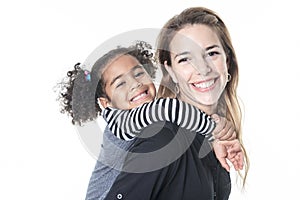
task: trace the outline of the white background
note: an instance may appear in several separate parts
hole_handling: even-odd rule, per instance
[[[19,0],[0,2],[0,34],[1,76],[0,80],[1,94],[0,100],[1,126],[0,153],[0,199],[84,199],[89,179],[96,161],[82,143],[74,127],[67,116],[60,114],[53,87],[76,62],[83,62],[94,49],[109,38],[126,31],[143,28],[160,28],[169,18],[190,6],[205,6],[216,11],[226,23],[230,31],[240,65],[240,81],[239,94],[244,104],[244,141],[251,160],[251,166],[245,191],[241,191],[233,185],[231,199],[298,199],[300,170],[297,152],[299,145],[299,95],[300,77],[299,54],[300,36],[299,25],[300,13],[296,1],[267,1],[253,0],[245,1],[223,0],[139,1],[54,0],[50,1]]]

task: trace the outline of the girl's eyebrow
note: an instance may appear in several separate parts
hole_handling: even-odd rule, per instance
[[[117,76],[111,81],[110,85],[111,87],[114,83],[115,82],[123,76],[123,74],[121,74]]]
[[[134,71],[134,70],[143,68],[143,66],[139,64],[139,65],[134,66],[130,71]]]
[[[111,81],[110,86],[112,86],[117,80],[121,78],[124,74],[121,74],[117,76]],[[141,65],[137,65],[133,67],[130,71],[134,71],[134,70],[142,68],[142,66]]]

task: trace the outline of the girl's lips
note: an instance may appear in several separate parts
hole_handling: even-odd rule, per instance
[[[139,102],[144,100],[147,99],[148,95],[149,97],[149,93],[148,90],[146,90],[133,97],[130,101],[133,102]]]
[[[213,79],[206,80],[198,82],[193,83],[191,84],[193,87],[194,88],[198,91],[202,92],[206,92],[212,90],[215,86],[215,84],[217,80],[217,78],[213,78]]]

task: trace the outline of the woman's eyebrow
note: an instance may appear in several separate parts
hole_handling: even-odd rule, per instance
[[[220,48],[220,46],[218,45],[212,45],[204,49],[207,51],[214,48]]]
[[[176,54],[174,57],[174,59],[177,59],[175,58],[179,56],[191,54],[190,51],[184,51],[184,52]],[[210,46],[205,48],[205,51],[207,51],[214,48],[222,48],[218,45],[212,45]]]

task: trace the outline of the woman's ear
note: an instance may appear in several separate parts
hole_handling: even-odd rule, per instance
[[[164,66],[167,71],[171,77],[174,83],[178,83],[177,77],[176,76],[172,68],[172,67],[167,64],[167,61],[164,61]]]
[[[98,98],[98,103],[101,109],[101,106],[105,108],[110,106],[110,102],[107,98],[101,97]]]

